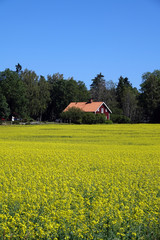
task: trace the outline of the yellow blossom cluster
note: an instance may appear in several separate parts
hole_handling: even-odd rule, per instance
[[[51,125],[27,126],[0,126],[0,239],[56,239],[73,239],[71,240],[90,239],[100,240],[107,239],[139,239],[143,240],[150,239],[160,239],[160,129],[160,125],[150,125],[146,124],[128,125],[62,125],[55,124]]]

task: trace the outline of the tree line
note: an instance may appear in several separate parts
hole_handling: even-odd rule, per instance
[[[94,101],[104,101],[112,111],[111,118],[114,122],[122,123],[120,122],[147,122],[160,123],[160,70],[156,70],[153,72],[147,72],[142,75],[142,82],[140,86],[140,90],[132,86],[132,85],[128,78],[120,76],[117,83],[113,82],[112,80],[106,81],[102,73],[97,74],[90,85],[90,89],[88,90],[84,82],[74,80],[73,77],[66,79],[65,80],[63,74],[56,73],[52,75],[48,75],[47,79],[43,76],[38,76],[34,71],[26,69],[22,71],[22,67],[19,63],[15,66],[15,70],[6,69],[0,72],[0,120],[9,119],[13,116],[17,119],[29,120],[33,119],[43,121],[54,121],[61,117],[61,113],[70,102],[85,102],[92,97]]]

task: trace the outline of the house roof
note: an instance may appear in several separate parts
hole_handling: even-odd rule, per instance
[[[72,102],[64,109],[64,113],[65,111],[69,111],[67,110],[72,107],[76,107],[84,111],[85,112],[96,112],[104,103],[104,105],[108,110],[111,114],[112,112],[107,105],[103,102]]]

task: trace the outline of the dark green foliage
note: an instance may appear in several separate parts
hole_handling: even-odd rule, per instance
[[[73,123],[94,124],[98,124],[105,123],[106,121],[106,116],[103,114],[97,114],[90,112],[84,112],[80,109],[75,107],[71,107],[68,111],[64,112],[62,112],[61,117],[63,121],[64,122]]]
[[[136,120],[138,105],[138,96],[139,94],[137,89],[132,87],[132,85],[129,81],[128,78],[123,78],[122,75],[119,79],[119,81],[116,89],[117,103],[118,101],[117,107],[122,110],[123,115],[130,119],[131,119],[132,122],[135,122]],[[114,112],[117,114],[118,114],[118,112]]]
[[[105,123],[106,119],[106,118],[105,114],[98,114],[94,115],[96,116],[96,123],[101,123],[99,124],[104,123]]]
[[[116,112],[117,110],[117,105],[118,105],[116,97],[116,84],[111,80],[107,81],[106,80],[105,88],[106,86],[105,95],[104,99],[102,99],[109,107],[112,111],[112,112]]]
[[[49,84],[48,83],[43,76],[40,76],[40,78],[38,82],[39,98],[39,119],[41,122],[43,114],[43,112],[44,114],[46,110],[49,102],[50,100]]]
[[[103,76],[100,72],[92,81],[94,82],[91,84],[91,88],[90,91],[94,101],[104,101],[109,107],[112,111],[113,113],[117,114],[121,114],[131,119],[132,122],[136,122],[138,119],[137,120],[138,102],[138,96],[139,94],[137,89],[132,87],[132,85],[129,81],[127,77],[126,78],[120,77],[117,86],[112,82],[114,81],[106,81]]]
[[[116,90],[117,99],[119,107],[122,109],[123,107],[123,100],[125,93],[126,89],[131,89],[132,87],[132,86],[127,77],[123,78],[124,77],[120,76],[118,84]]]
[[[34,71],[31,71],[27,69],[26,69],[21,73],[21,77],[26,89],[27,103],[26,101],[28,117],[29,116],[32,117],[34,119],[42,120],[42,116],[45,111],[46,111],[48,104],[48,103],[50,100],[49,84],[48,83],[43,76],[38,77]]]
[[[39,76],[33,71],[26,69],[22,72],[22,67],[19,63],[15,66],[17,71],[12,71],[8,69],[0,73],[0,85],[1,89],[0,96],[0,118],[9,116],[8,114],[12,115],[18,118],[22,118],[24,119],[30,117],[36,120],[50,120],[52,121],[60,117],[60,114],[69,103],[73,101],[87,101],[90,97],[89,92],[85,85],[82,81],[76,81],[72,78],[65,80],[61,74],[53,74],[53,76],[48,76],[47,82],[43,76]]]
[[[98,124],[105,123],[106,119],[106,116],[103,114],[88,113],[85,113],[83,114],[82,123],[87,124]]]
[[[82,120],[84,112],[80,109],[75,107],[71,107],[68,111],[64,112],[61,114],[62,120],[70,123],[82,123]]]
[[[89,101],[87,100],[91,98],[89,91],[88,91],[86,86],[82,81],[78,81],[77,84],[77,98],[79,102],[82,102]]]
[[[22,117],[26,115],[26,90],[24,85],[22,81],[21,82],[21,78],[16,71],[12,71],[9,69],[4,70],[6,71],[0,72],[0,84],[2,93],[6,100],[7,105],[8,104],[10,111],[11,114],[18,117]]]
[[[9,118],[8,117],[10,113],[10,110],[7,103],[6,98],[2,93],[1,86],[0,88],[0,120],[3,119]]]
[[[51,100],[48,106],[47,112],[48,120],[55,120],[55,119],[60,117],[60,113],[65,109],[70,102],[88,101],[89,97],[89,93],[84,83],[80,81],[76,82],[73,78],[70,78],[66,80],[63,78],[63,74],[58,73],[51,76],[49,74],[48,78],[48,82],[50,89],[50,96]]]
[[[92,80],[92,84],[90,85],[90,89],[91,95],[95,102],[96,101],[102,101],[102,99],[104,99],[106,87],[105,89],[105,83],[104,76],[100,73],[101,74],[97,74],[97,76],[93,79]]]
[[[21,119],[31,118],[37,120],[53,121],[59,118],[61,113],[67,106],[71,102],[87,102],[91,95],[94,101],[101,101],[106,103],[112,111],[111,118],[115,123],[146,122],[160,123],[160,71],[156,69],[153,73],[148,72],[142,75],[143,83],[142,81],[140,92],[135,88],[133,88],[127,77],[120,77],[118,81],[117,86],[112,80],[106,81],[101,73],[94,78],[90,87],[90,91],[88,91],[85,85],[82,81],[77,81],[72,78],[64,79],[63,74],[59,74],[59,73],[47,76],[47,80],[42,76],[39,77],[35,72],[26,69],[22,72],[22,66],[18,63],[15,71],[8,69],[4,71],[0,72],[0,119],[5,118],[11,118],[11,116]],[[72,120],[78,123],[82,122],[88,124],[101,123],[105,122],[103,115],[96,115],[93,113],[86,113],[78,120]],[[66,115],[62,119],[69,119],[66,121],[71,121]]]
[[[50,101],[47,108],[46,115],[46,119],[49,119],[47,120],[52,121],[59,117],[60,114],[64,109],[67,105],[65,97],[65,83],[63,78],[63,74],[62,74],[56,73],[58,74],[53,74],[52,76],[48,75],[48,80],[47,80],[49,85],[50,95]]]
[[[15,64],[16,70],[17,73],[21,73],[22,67],[19,63],[16,65]]]
[[[131,122],[130,118],[127,117],[123,115],[116,114],[112,114],[111,117],[111,121],[112,119],[113,123],[131,123]]]
[[[96,122],[96,115],[93,113],[84,113],[83,116],[82,123],[85,124],[95,124]]]
[[[113,124],[113,121],[111,120],[107,120],[106,119],[105,124]]]
[[[39,113],[39,96],[38,81],[38,77],[34,71],[31,71],[27,69],[25,69],[22,73],[21,78],[22,76],[22,80],[25,86],[26,92],[27,101],[26,103],[28,116],[29,116],[36,119],[38,117]]]
[[[160,71],[156,70],[152,73],[148,72],[143,75],[142,77],[143,81],[141,85],[141,93],[139,98],[140,104],[140,105],[143,109],[144,115],[145,120],[151,122],[155,122],[160,123],[160,115],[159,111],[160,107]]]

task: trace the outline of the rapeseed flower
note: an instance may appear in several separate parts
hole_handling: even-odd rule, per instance
[[[78,240],[83,239],[94,239],[98,240],[107,239],[159,239],[160,203],[160,125],[146,125],[93,125],[89,126],[85,125],[58,125],[24,126],[0,126],[0,238],[3,239],[74,239]]]

